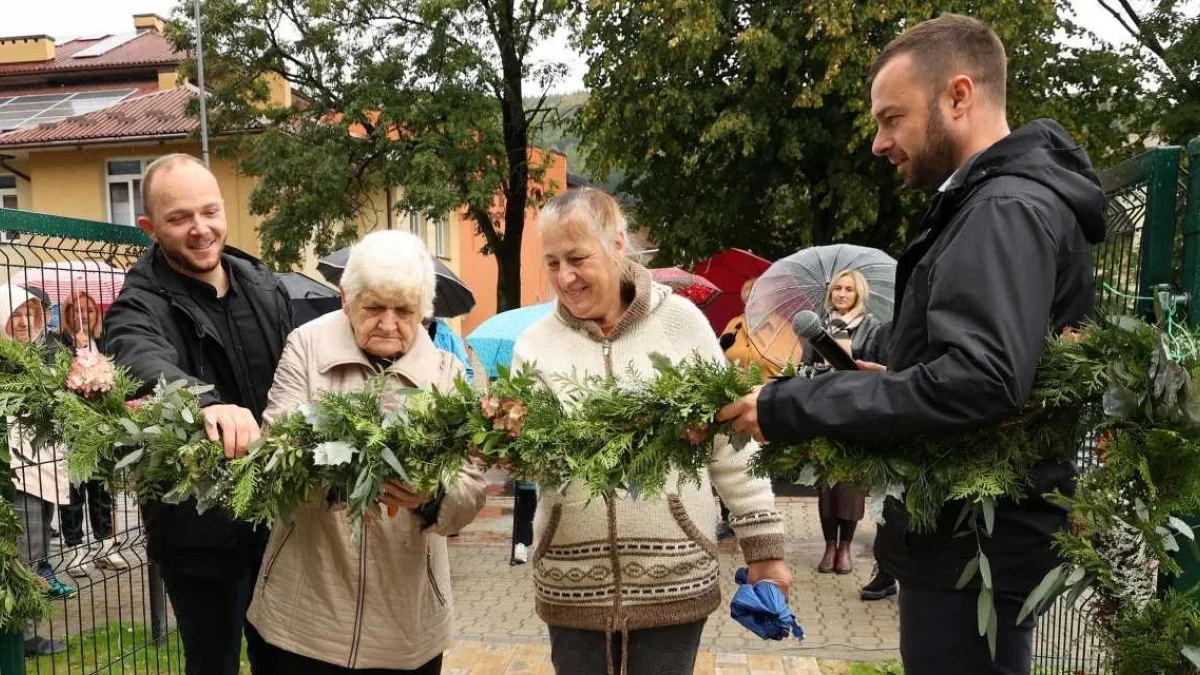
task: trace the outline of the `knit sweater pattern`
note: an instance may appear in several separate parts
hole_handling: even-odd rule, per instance
[[[731,512],[731,523],[747,562],[783,559],[784,525],[768,480],[750,476],[747,463],[759,447],[751,442],[739,452],[721,435],[715,444],[711,465],[698,485],[671,475],[661,496],[618,494],[608,498],[592,498],[584,485],[572,483],[559,490],[542,490],[535,524],[536,542],[532,558],[538,615],[551,626],[589,630],[624,631],[684,624],[704,619],[720,605],[720,568],[715,533],[719,511],[711,493],[713,485]],[[654,371],[649,357],[656,352],[678,362],[695,355],[724,362],[722,351],[704,315],[689,301],[652,282],[646,269],[628,263],[623,286],[629,307],[620,321],[606,336],[594,322],[579,321],[562,306],[525,331],[514,347],[514,369],[531,363],[539,379],[566,400],[566,386],[561,375],[596,375],[627,379],[631,371],[646,375]]]

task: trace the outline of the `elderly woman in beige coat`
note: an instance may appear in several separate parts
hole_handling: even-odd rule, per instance
[[[481,471],[468,463],[453,484],[443,486],[436,495],[415,494],[397,479],[388,483],[383,516],[365,521],[360,542],[354,543],[344,510],[326,505],[324,495],[275,525],[247,617],[273,649],[269,661],[278,673],[291,675],[440,673],[442,654],[452,637],[450,574],[445,536],[466,526],[484,505],[485,485]],[[449,388],[464,368],[452,354],[436,349],[420,321],[432,313],[436,277],[432,261],[421,240],[408,233],[385,231],[371,233],[352,249],[342,280],[343,312],[330,313],[299,328],[290,335],[279,364],[264,416],[265,424],[326,391],[345,392],[360,389],[371,375],[385,372],[398,388]]]

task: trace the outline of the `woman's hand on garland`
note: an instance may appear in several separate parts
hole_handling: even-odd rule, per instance
[[[395,478],[390,478],[384,484],[384,491],[378,498],[379,503],[387,507],[389,516],[394,517],[401,509],[408,510],[418,509],[430,500],[430,496],[416,493],[407,483]]]

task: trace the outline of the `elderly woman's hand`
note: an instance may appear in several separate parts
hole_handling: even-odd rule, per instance
[[[419,508],[430,500],[430,496],[416,493],[404,482],[394,477],[386,481],[384,485],[384,492],[378,499],[379,503],[387,507],[389,516],[394,516],[402,509],[410,510]]]

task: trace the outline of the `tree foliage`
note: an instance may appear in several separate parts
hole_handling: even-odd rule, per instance
[[[1144,72],[1152,75],[1157,85],[1154,96],[1158,121],[1155,130],[1164,141],[1183,145],[1200,132],[1200,24],[1197,3],[1184,0],[1164,0],[1152,3],[1140,3],[1137,9],[1127,0],[1093,0],[1099,8],[1113,16],[1133,40],[1133,47],[1125,52],[1131,57],[1140,59]]]
[[[578,36],[578,46],[589,60],[585,83],[593,94],[579,115],[580,130],[588,146],[590,166],[601,175],[620,168],[627,172],[620,186],[637,200],[637,221],[652,228],[663,262],[685,263],[734,245],[774,258],[806,246],[844,240],[896,251],[919,216],[924,197],[902,187],[893,167],[870,153],[873,131],[866,74],[878,51],[905,27],[950,10],[973,15],[994,26],[1009,51],[1009,120],[1016,125],[1045,115],[1060,120],[1099,162],[1133,150],[1130,132],[1143,128],[1142,84],[1133,58],[1093,45],[1093,38],[1075,25],[1057,0],[889,0],[885,1],[831,0],[799,4],[782,0],[639,0],[607,0],[591,3]]]
[[[413,212],[435,219],[463,208],[500,266],[498,297],[501,309],[520,304],[520,253],[527,208],[545,195],[528,187],[544,173],[544,162],[533,162],[528,143],[547,116],[544,105],[524,105],[525,83],[535,81],[544,92],[564,71],[562,64],[533,62],[531,49],[557,26],[569,0],[247,0],[205,0],[202,9],[210,120],[215,132],[251,130],[226,147],[245,172],[260,178],[251,199],[251,212],[264,217],[260,231],[265,259],[280,265],[297,263],[311,244],[320,255],[356,239],[359,219],[371,225],[376,213]],[[179,49],[191,49],[193,37],[185,2],[178,10],[171,37]],[[272,77],[286,81],[301,97],[291,108],[273,105],[269,96]]]

